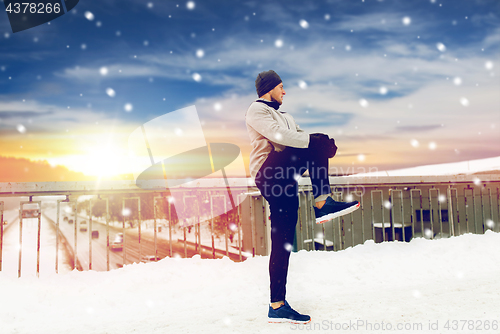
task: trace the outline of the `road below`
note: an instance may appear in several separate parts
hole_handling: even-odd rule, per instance
[[[211,245],[211,236],[202,233],[204,247],[196,243],[195,228],[191,228],[191,233],[186,233],[185,243],[183,230],[176,230],[172,235],[173,240],[170,244],[168,227],[162,226],[164,231],[158,230],[156,237],[156,249],[153,224],[146,222],[142,222],[140,235],[138,226],[125,228],[119,223],[110,223],[108,227],[105,222],[93,220],[91,223],[87,217],[82,215],[75,216],[71,215],[68,205],[62,201],[60,209],[59,226],[60,236],[56,239],[57,223],[57,210],[56,203],[50,202],[42,203],[40,258],[39,272],[42,274],[60,272],[67,272],[75,267],[79,270],[88,270],[103,271],[115,269],[134,263],[139,263],[142,257],[157,255],[160,259],[168,256],[173,257],[192,257],[198,254],[203,258],[221,258],[226,255],[225,250],[214,249],[205,245]],[[2,271],[17,276],[19,259],[19,210],[14,210],[4,211],[4,219],[9,222],[4,228],[2,255]],[[36,275],[37,259],[38,218],[24,218],[23,222],[22,235],[22,255],[21,270],[22,276],[31,275]],[[124,234],[124,245],[123,249],[112,250],[109,246],[118,234]],[[228,256],[234,261],[239,261],[239,255],[232,249]],[[99,234],[92,237],[92,231],[96,231]],[[86,229],[79,230],[81,226],[86,226]]]
[[[104,271],[108,269],[108,257],[109,259],[109,269],[116,269],[128,264],[139,263],[142,257],[155,255],[155,243],[154,230],[151,224],[142,223],[140,235],[138,226],[124,228],[118,223],[110,223],[108,227],[105,222],[95,219],[91,222],[87,216],[70,216],[61,207],[59,221],[59,227],[61,232],[65,237],[70,247],[76,251],[76,256],[83,270],[89,270]],[[168,256],[175,257],[191,257],[198,254],[203,258],[214,258],[213,249],[206,247],[201,247],[195,243],[194,230],[188,235],[186,243],[177,239],[173,239],[170,247],[168,227],[157,233],[156,242],[156,253],[161,259]],[[124,249],[108,249],[108,239],[110,245],[119,233],[124,235]],[[56,220],[56,208],[43,210],[48,219]],[[225,251],[215,250],[215,258],[221,258],[226,255]],[[239,261],[239,255],[230,252],[229,257],[235,261]],[[86,231],[80,231],[81,221],[85,221]],[[98,237],[93,239],[91,231],[98,231]],[[69,223],[70,219],[74,221]]]

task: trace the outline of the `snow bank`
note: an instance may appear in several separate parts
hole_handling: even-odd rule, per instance
[[[470,320],[483,325],[494,320],[499,321],[500,295],[500,234],[489,231],[484,235],[469,235],[437,240],[414,239],[409,243],[396,242],[376,244],[372,241],[340,252],[301,251],[292,254],[289,277],[287,298],[293,307],[312,316],[310,327],[285,324],[267,324],[268,293],[268,257],[256,257],[241,263],[235,263],[226,258],[218,260],[167,258],[155,263],[130,265],[110,272],[71,272],[64,274],[47,275],[38,279],[31,277],[13,278],[0,272],[0,333],[208,333],[276,333],[314,330],[344,332],[383,332],[382,328],[407,328],[398,332],[440,333],[461,332],[444,329],[447,320]],[[427,328],[438,325],[439,331],[432,331]]]
[[[428,165],[394,170],[357,174],[354,176],[420,176],[443,175],[471,174],[492,171],[500,171],[500,157],[489,158],[451,163]]]

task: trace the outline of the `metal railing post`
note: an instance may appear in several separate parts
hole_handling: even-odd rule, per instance
[[[123,260],[123,266],[125,266],[126,262],[126,242],[125,223],[125,198],[122,198],[122,228],[123,244],[122,253],[123,257],[122,262]]]
[[[171,257],[173,256],[172,233],[172,222],[171,205],[171,201],[174,199],[171,197],[169,197],[167,201],[168,212],[168,216],[169,220],[168,219],[169,229],[169,256]]]
[[[4,223],[4,217],[3,219],[4,213],[4,201],[0,202],[0,271],[2,271],[2,263],[3,249],[3,245]]]
[[[77,258],[77,202],[74,202],[73,205],[74,224],[74,260],[73,258],[74,263],[74,267],[73,269],[77,268],[78,259]]]
[[[454,216],[453,201],[451,193],[452,189],[450,185],[447,189],[448,212],[449,234],[451,236],[455,236],[454,223],[455,223]]]
[[[418,191],[419,207],[418,209],[420,213],[421,233],[423,238],[424,236],[423,213],[422,204],[422,199],[421,190],[419,189],[411,189],[410,192],[411,209],[412,227],[412,235],[415,236],[415,226],[416,220],[415,213],[417,209],[414,206],[414,200],[413,193]]]
[[[22,253],[22,226],[23,222],[22,213],[22,202],[21,205],[19,212],[19,241],[18,248],[19,246],[18,261],[18,278],[21,277],[21,273]]]
[[[29,201],[21,201],[20,203],[19,218],[20,222],[19,239],[19,247],[18,270],[18,278],[21,277],[22,257],[22,225],[23,219],[28,218],[38,218],[37,231],[37,257],[36,274],[39,278],[40,258],[40,248],[41,226],[41,201],[32,201],[32,196],[30,196]],[[38,209],[23,209],[23,205],[38,205]]]
[[[58,261],[59,249],[60,227],[59,223],[60,215],[60,203],[69,201],[68,197],[67,196],[65,200],[57,200],[56,220],[56,246],[55,269],[56,275],[58,272],[58,265],[59,259]]]
[[[141,260],[142,256],[142,252],[141,233],[142,218],[141,207],[141,202],[140,197],[137,197],[138,205],[138,220],[139,218],[138,227],[138,234],[139,252],[139,261]],[[157,261],[157,259],[155,256],[155,261]]]
[[[92,202],[90,198],[89,203],[89,218],[88,216],[89,223],[87,233],[88,233],[89,241],[89,270],[92,270]]]
[[[109,235],[109,221],[110,217],[109,212],[109,203],[108,198],[105,198],[106,206],[106,244],[107,242],[106,251],[107,271],[111,270],[110,269],[110,254]]]
[[[239,202],[238,207],[238,217],[237,221],[238,235],[238,239],[239,257],[239,261],[242,262],[242,251],[241,232],[241,205],[244,200],[244,198],[247,196],[243,195],[239,195],[238,198]]]

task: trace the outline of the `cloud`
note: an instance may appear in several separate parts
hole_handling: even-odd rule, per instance
[[[393,38],[399,35],[400,36],[406,35],[409,33],[415,33],[419,31],[430,29],[437,24],[429,20],[424,20],[418,19],[418,14],[411,20],[411,24],[407,25],[403,24],[403,18],[407,16],[409,13],[395,11],[389,12],[385,11],[358,15],[346,15],[342,17],[341,21],[334,25],[332,25],[332,29],[336,31],[345,31],[349,32],[352,30],[357,33],[362,32],[382,32],[388,34]]]
[[[47,116],[53,113],[52,111],[41,112],[29,111],[15,111],[3,110],[1,111],[0,112],[0,119],[15,119],[24,120],[36,117],[40,117]]]
[[[396,132],[403,132],[407,133],[412,132],[426,132],[441,128],[442,128],[442,125],[438,124],[436,125],[432,125],[412,126],[400,126],[396,127]]]
[[[51,104],[46,104],[33,100],[24,102],[16,101],[6,101],[0,102],[0,128],[5,129],[14,129],[20,123],[25,125],[28,129],[28,133],[35,132],[55,131],[62,133],[67,129],[79,124],[84,126],[93,125],[97,122],[106,123],[116,122],[113,118],[101,111],[97,111],[86,108],[66,108]]]
[[[498,51],[500,47],[499,48],[500,40],[500,28],[496,28],[492,33],[486,36],[482,42],[482,43],[485,47],[490,48],[490,46],[493,50]]]

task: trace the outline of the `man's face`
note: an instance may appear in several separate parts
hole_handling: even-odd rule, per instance
[[[281,105],[283,102],[283,97],[286,93],[283,87],[283,83],[281,83],[278,85],[270,91],[271,95],[271,101],[275,101],[279,103]]]

